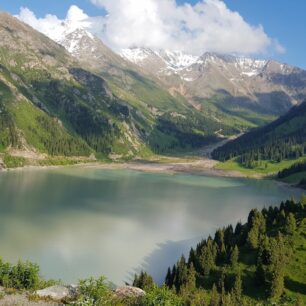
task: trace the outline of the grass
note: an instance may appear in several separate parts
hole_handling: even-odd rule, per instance
[[[291,160],[284,160],[278,163],[276,162],[267,161],[263,161],[262,166],[257,167],[252,169],[246,168],[239,163],[236,159],[232,159],[225,162],[221,162],[216,165],[214,169],[229,171],[238,171],[248,176],[254,176],[258,175],[265,176],[273,175],[282,170],[289,167],[298,162],[305,161],[305,157],[300,157],[302,158]]]
[[[299,172],[288,176],[282,179],[282,181],[283,181],[290,184],[297,184],[301,182],[301,180],[306,178],[306,171],[302,171],[304,172]]]
[[[16,168],[25,166],[26,162],[26,159],[22,157],[16,157],[6,154],[5,154],[3,158],[3,161],[7,169],[8,168]]]
[[[294,235],[292,241],[293,249],[293,253],[292,260],[288,264],[286,268],[285,275],[286,273],[285,282],[285,291],[288,296],[293,297],[299,293],[306,303],[306,275],[305,271],[306,265],[306,221],[305,217],[298,227],[297,231]]]

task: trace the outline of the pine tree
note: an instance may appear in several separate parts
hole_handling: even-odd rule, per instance
[[[212,288],[211,295],[210,304],[208,305],[213,306],[219,306],[219,304],[220,298],[215,283]]]
[[[133,286],[138,287],[146,291],[150,291],[155,285],[153,278],[148,274],[147,273],[142,271],[138,276],[136,274],[135,276],[133,284]]]
[[[242,281],[240,272],[238,272],[238,274],[236,276],[234,286],[232,290],[232,295],[235,302],[235,305],[240,305],[242,301]]]
[[[173,285],[173,279],[170,267],[169,266],[167,272],[165,280],[166,287],[167,286],[171,289]]]
[[[253,209],[250,213],[248,219],[248,224],[249,230],[247,240],[248,243],[252,249],[257,249],[261,238],[265,233],[266,231],[266,221],[264,217],[261,212],[260,213],[257,209]]]
[[[296,229],[296,220],[293,213],[290,212],[286,218],[285,225],[285,233],[289,235],[293,235]]]
[[[230,258],[230,262],[232,267],[235,268],[237,266],[239,258],[239,250],[236,244],[235,246],[232,250]]]

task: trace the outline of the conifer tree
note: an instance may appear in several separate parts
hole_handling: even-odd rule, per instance
[[[208,305],[213,306],[219,306],[219,301],[220,299],[219,294],[218,292],[215,284],[213,284],[211,295],[210,304]]]
[[[239,250],[236,244],[232,250],[230,258],[230,262],[232,267],[234,268],[238,265],[239,255]]]
[[[242,301],[242,282],[241,275],[240,270],[236,276],[234,286],[232,290],[232,294],[235,304],[236,305],[240,305]]]
[[[289,235],[293,235],[296,229],[296,220],[293,213],[290,212],[286,218],[285,225],[285,233]]]

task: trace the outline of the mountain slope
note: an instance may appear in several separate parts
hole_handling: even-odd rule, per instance
[[[206,53],[199,57],[167,51],[154,51],[142,48],[122,49],[121,55],[146,70],[151,72],[166,84],[169,88],[182,94],[194,105],[199,109],[204,109],[208,107],[216,107],[219,111],[232,116],[237,116],[257,125],[261,123],[257,121],[258,114],[264,119],[266,114],[279,116],[289,110],[291,106],[302,102],[306,97],[306,72],[301,69],[269,60],[257,60],[213,53]],[[266,117],[266,121],[272,118]]]
[[[256,129],[234,140],[215,150],[212,154],[214,158],[224,161],[234,158],[241,164],[249,168],[256,167],[258,163],[263,160],[271,161],[278,163],[286,159],[296,159],[304,156],[306,152],[306,135],[305,131],[306,127],[306,101],[301,104],[292,108],[288,113],[270,124],[262,128]]]
[[[0,97],[1,111],[0,115],[1,137],[0,151],[17,156],[31,156],[41,159],[51,156],[88,156],[119,158],[131,158],[152,152],[162,153],[171,150],[178,150],[201,146],[218,140],[218,131],[222,130],[224,135],[231,135],[239,131],[199,112],[181,96],[172,96],[155,78],[150,78],[107,48],[100,40],[90,34],[79,29],[68,33],[68,40],[70,44],[66,46],[74,55],[69,54],[63,47],[6,13],[0,13]],[[78,43],[73,45],[75,38]]]
[[[105,81],[100,77],[82,69],[77,61],[73,58],[60,46],[41,34],[6,13],[0,13],[0,35],[1,39],[0,56],[1,69],[0,73],[1,89],[1,118],[2,124],[9,127],[11,136],[6,139],[1,148],[14,148],[52,155],[89,155],[94,152],[106,156],[111,153],[118,154],[123,152],[128,155],[130,150],[137,150],[140,145],[137,141],[137,137],[130,131],[130,127],[122,123],[123,119],[129,115],[129,110],[120,99],[113,96]]]

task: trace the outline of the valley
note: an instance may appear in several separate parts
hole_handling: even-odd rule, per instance
[[[306,226],[306,214],[306,70],[273,59],[274,52],[286,52],[277,40],[266,35],[262,26],[249,26],[239,14],[227,8],[226,1],[204,0],[194,4],[162,1],[164,6],[145,17],[152,8],[160,8],[160,1],[114,1],[92,0],[87,2],[106,15],[91,17],[73,3],[64,20],[51,14],[38,18],[25,6],[17,16],[0,10],[0,305],[89,306],[190,306],[283,305],[302,306],[306,299]],[[262,47],[252,52],[230,52],[223,45],[230,37],[229,44],[244,49],[245,41],[261,39]],[[154,25],[142,38],[144,44],[136,44],[134,40],[142,30],[141,23],[149,21]],[[118,25],[128,17],[128,32],[137,26],[137,33],[128,33],[121,44],[119,32],[127,30]],[[205,39],[200,52],[190,42],[199,35]],[[169,5],[176,13],[168,11],[169,21],[158,18]],[[52,290],[65,294],[59,299],[43,292]],[[201,36],[198,28],[203,20],[208,22]],[[131,6],[120,16],[119,4]],[[153,30],[161,24],[164,35]],[[240,44],[240,27],[246,34]],[[221,26],[226,28],[223,36],[218,34]],[[207,37],[209,31],[214,34],[212,40]],[[164,44],[157,43],[160,35]],[[116,20],[111,20],[115,10]],[[134,19],[137,12],[142,14]]]

